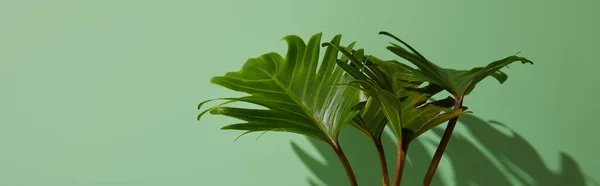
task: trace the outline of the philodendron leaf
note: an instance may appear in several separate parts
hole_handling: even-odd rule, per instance
[[[473,90],[476,84],[485,78],[491,76],[498,80],[500,83],[504,83],[507,79],[507,75],[500,71],[500,69],[514,62],[519,61],[524,64],[528,63],[533,64],[533,62],[525,58],[514,55],[493,62],[484,67],[477,67],[470,70],[458,70],[442,68],[434,64],[428,60],[417,51],[405,42],[393,35],[387,32],[381,32],[379,33],[391,37],[405,45],[409,50],[405,49],[399,45],[393,44],[387,47],[387,49],[410,62],[418,67],[418,70],[412,70],[411,74],[432,83],[438,84],[451,93],[457,98],[461,98]]]
[[[425,82],[399,78],[397,81],[404,82],[402,87],[398,86],[398,90],[394,90],[395,95],[371,84],[370,88],[366,88],[370,96],[375,97],[382,97],[382,95],[387,95],[384,97],[390,97],[392,94],[397,101],[391,103],[399,104],[393,110],[398,114],[392,114],[388,115],[386,111],[386,117],[400,117],[396,122],[390,121],[390,125],[399,138],[403,137],[403,143],[407,144],[428,130],[460,115],[471,112],[461,109],[447,113],[441,113],[454,105],[454,99],[450,97],[442,100],[426,103],[432,96],[440,92],[442,88],[434,84],[423,87],[419,87]],[[386,102],[389,101],[379,98],[378,100]],[[385,110],[387,107],[381,107]]]
[[[333,86],[340,84],[347,84],[353,79],[335,64],[338,57],[338,50],[328,46],[319,67],[319,57],[321,37],[321,33],[312,36],[307,44],[298,36],[292,35],[284,38],[288,45],[288,49],[285,58],[276,53],[268,53],[256,58],[249,59],[244,65],[240,71],[227,73],[223,76],[213,77],[210,82],[232,90],[246,93],[250,95],[238,98],[221,98],[224,100],[246,102],[266,107],[266,109],[237,108],[220,105],[209,109],[211,114],[223,115],[241,120],[245,122],[224,126],[222,129],[233,130],[241,130],[249,132],[272,131],[292,132],[313,137],[335,145],[338,133],[343,125],[350,122],[359,112],[354,108],[359,102],[359,90],[346,86]],[[342,35],[337,35],[330,42],[339,44]]]
[[[414,69],[406,65],[393,61],[382,61],[373,56],[364,56],[364,52],[360,50],[355,51],[335,44],[327,44],[335,47],[343,53],[351,62],[350,64],[338,61],[338,65],[350,74],[355,80],[350,84],[360,88],[368,95],[365,105],[362,110],[358,120],[360,123],[354,126],[364,131],[370,132],[372,136],[377,137],[388,121],[397,137],[409,140],[404,143],[408,143],[426,131],[442,123],[467,112],[462,109],[457,110],[451,113],[441,113],[454,105],[454,100],[450,97],[442,100],[426,103],[430,98],[444,89],[441,86],[434,84],[422,87],[425,81],[417,77],[409,76]]]
[[[379,138],[388,121],[382,107],[385,107],[389,105],[382,105],[380,102],[368,97],[365,91],[361,91],[361,103],[356,106],[360,106],[360,112],[353,120],[352,125],[364,134],[371,138]],[[373,82],[371,77],[383,77],[383,74],[374,74],[378,72],[371,72],[370,66],[366,66],[363,62],[367,57],[362,49],[356,51],[352,49],[355,43],[347,47],[342,47],[334,43],[325,43],[324,46],[334,47],[342,52],[344,60],[337,60],[337,64],[356,80],[361,80],[376,83],[388,83],[386,82],[382,82],[380,78],[378,82]],[[362,82],[354,82],[354,86],[359,89],[364,89],[360,85],[356,86]],[[351,64],[347,64],[349,60]],[[394,99],[389,101],[395,101]]]

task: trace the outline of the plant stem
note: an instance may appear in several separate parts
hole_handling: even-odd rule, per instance
[[[429,186],[434,176],[440,161],[446,148],[458,120],[458,116],[450,120],[442,137],[434,155],[427,172],[423,181],[422,186]],[[456,100],[455,105],[453,112],[457,110],[462,107],[463,102],[462,97],[461,98]]]
[[[333,148],[341,162],[346,172],[349,179],[350,183],[351,186],[358,186],[356,178],[350,164],[341,147],[340,147],[338,143],[337,145],[332,145]]]
[[[389,186],[389,175],[387,165],[387,161],[385,155],[383,146],[380,139],[377,140],[373,140],[377,149],[378,155],[379,155],[380,163],[382,171],[382,176],[383,186]]]
[[[397,157],[396,167],[394,180],[393,185],[395,186],[399,186],[401,182],[404,168],[405,164],[406,156],[407,155],[406,153],[408,148],[404,146],[402,140],[398,140]]]

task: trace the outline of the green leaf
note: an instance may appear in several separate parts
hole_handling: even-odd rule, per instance
[[[372,106],[366,107],[361,114],[361,117],[365,118],[369,118],[366,123],[367,131],[369,131],[371,136],[378,137],[380,135],[387,122],[376,122],[382,120],[382,118],[385,118],[396,132],[398,131],[396,126],[401,126],[400,100],[396,98],[394,94],[385,90],[381,89],[373,84],[363,80],[357,80],[352,83],[357,84],[364,88],[365,91],[372,100],[371,102]],[[401,133],[397,133],[397,135],[401,136]]]
[[[381,32],[379,33],[391,37],[405,45],[410,51],[406,50],[402,46],[394,44],[387,47],[387,49],[410,62],[418,67],[418,70],[411,70],[412,75],[441,86],[449,92],[453,94],[456,98],[460,99],[473,90],[476,84],[485,78],[491,76],[498,80],[500,83],[504,83],[507,79],[507,75],[499,70],[500,69],[514,62],[520,62],[524,64],[528,63],[533,64],[533,62],[526,58],[515,55],[504,58],[493,62],[484,67],[477,67],[470,70],[460,70],[448,69],[440,67],[431,62],[424,57],[417,51],[405,42],[393,35],[387,32]]]
[[[413,140],[427,131],[451,119],[467,113],[472,113],[469,111],[465,111],[465,108],[456,110],[454,112],[446,113],[441,113],[444,111],[453,106],[455,101],[452,97],[448,97],[442,100],[431,102],[417,108],[413,107],[406,108],[403,112],[405,118],[403,118],[405,122],[403,128],[411,131],[410,135],[405,134],[404,138],[411,141]]]
[[[353,121],[353,126],[366,135],[371,138],[376,139],[380,137],[383,130],[388,122],[386,115],[382,107],[392,108],[387,105],[381,105],[380,101],[374,100],[374,98],[367,95],[360,83],[373,83],[385,88],[390,89],[391,87],[386,75],[379,68],[373,68],[373,64],[368,62],[374,57],[370,56],[366,56],[363,49],[354,50],[352,49],[353,45],[345,47],[332,43],[324,43],[323,46],[332,46],[341,51],[343,55],[342,58],[346,61],[339,60],[336,63],[356,80],[368,81],[366,82],[355,81],[354,84],[358,89],[363,90],[361,93],[362,108],[360,113]],[[393,113],[388,112],[391,118]],[[350,60],[350,64],[348,64],[348,60]],[[394,99],[389,101],[395,101]]]
[[[209,109],[211,114],[225,116],[241,120],[246,122],[229,125],[221,128],[225,130],[241,130],[249,132],[270,131],[290,132],[310,136],[332,144],[337,144],[337,136],[342,126],[351,122],[359,112],[355,107],[360,101],[359,96],[360,90],[347,86],[334,86],[342,84],[347,84],[353,79],[336,64],[339,50],[328,46],[319,66],[321,32],[312,36],[306,45],[300,37],[292,35],[283,38],[288,44],[288,49],[285,58],[276,53],[268,53],[256,58],[249,59],[239,71],[226,73],[225,75],[212,78],[210,82],[232,90],[249,94],[250,95],[238,98],[221,98],[225,100],[251,103],[265,107],[267,109],[257,109],[226,107],[221,105]],[[339,44],[342,35],[337,35],[330,42]]]
[[[361,131],[376,138],[380,135],[382,130],[388,122],[396,134],[399,138],[408,139],[407,143],[420,135],[426,131],[456,116],[463,114],[463,110],[459,110],[453,113],[448,113],[442,114],[441,112],[454,106],[454,99],[450,98],[434,102],[426,103],[432,96],[442,91],[442,87],[435,84],[431,84],[423,87],[425,80],[411,76],[411,72],[416,70],[408,66],[395,61],[383,61],[373,56],[364,56],[364,51],[360,50],[354,51],[350,51],[341,46],[334,44],[327,44],[335,47],[350,59],[354,66],[338,61],[338,65],[347,72],[352,75],[355,80],[352,85],[360,87],[367,94],[367,98],[359,115],[353,125]]]

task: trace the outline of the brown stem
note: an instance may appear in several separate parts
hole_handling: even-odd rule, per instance
[[[389,175],[387,165],[387,161],[385,155],[383,146],[381,142],[381,140],[374,140],[375,146],[376,146],[380,161],[380,163],[382,171],[382,176],[383,186],[389,186]]]
[[[422,184],[422,186],[429,186],[434,176],[440,161],[449,141],[458,120],[458,116],[450,120],[442,137],[434,155],[431,162]],[[462,107],[462,97],[461,99],[457,99],[455,104],[454,111],[455,111]]]
[[[356,178],[350,164],[341,147],[340,147],[338,143],[337,145],[332,145],[333,148],[341,162],[346,172],[349,179],[350,183],[351,186],[358,186]]]
[[[407,146],[404,146],[402,140],[398,140],[397,157],[396,167],[394,180],[393,185],[395,186],[399,186],[401,182],[406,158]]]

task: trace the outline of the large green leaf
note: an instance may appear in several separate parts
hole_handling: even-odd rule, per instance
[[[238,108],[221,105],[208,109],[211,114],[222,115],[243,120],[244,122],[223,127],[223,129],[242,130],[249,132],[268,131],[280,131],[297,133],[317,138],[331,144],[337,144],[337,136],[342,126],[350,122],[359,112],[353,109],[359,102],[359,90],[346,86],[336,86],[340,84],[346,84],[353,79],[335,64],[338,57],[338,50],[328,46],[319,67],[319,57],[321,37],[321,33],[312,36],[306,45],[299,36],[291,35],[284,38],[288,45],[288,49],[285,58],[276,53],[268,53],[256,58],[249,59],[239,72],[230,72],[225,75],[212,78],[211,82],[235,91],[243,92],[250,95],[238,98],[220,98],[224,100],[246,102],[262,106],[267,109]],[[342,35],[337,35],[330,42],[339,43]],[[202,112],[198,119],[202,116]]]
[[[361,91],[361,103],[356,108],[361,111],[353,120],[352,125],[364,134],[371,138],[376,139],[380,137],[388,121],[380,103],[367,95],[365,91]],[[356,79],[372,80],[364,74],[375,75],[367,68],[363,68],[366,66],[361,63],[354,63],[348,64],[349,60],[351,62],[362,61],[366,59],[364,55],[364,50],[360,49],[349,55],[348,51],[354,51],[352,49],[355,43],[350,44],[345,50],[339,50],[345,55],[342,55],[341,60],[337,60],[338,66],[345,70],[345,71]],[[339,48],[339,46],[334,44],[326,43],[323,46],[331,46]],[[362,89],[360,86],[356,88]]]
[[[472,91],[476,84],[485,78],[491,76],[498,80],[500,83],[504,83],[508,76],[500,70],[502,68],[514,62],[519,61],[524,64],[528,63],[532,64],[534,63],[526,58],[515,55],[504,58],[493,62],[484,67],[477,67],[470,70],[458,70],[443,68],[436,65],[428,60],[412,47],[405,42],[393,35],[387,32],[381,32],[379,33],[391,37],[405,45],[410,50],[407,50],[402,46],[392,43],[387,49],[410,62],[418,67],[418,70],[412,70],[411,75],[421,78],[427,81],[441,86],[455,96],[455,97],[460,99]]]
[[[350,60],[350,63],[344,61],[338,60],[338,65],[350,74],[356,80],[351,82],[351,85],[361,89],[368,95],[364,105],[358,118],[359,124],[355,125],[364,132],[369,132],[370,135],[378,137],[388,121],[398,137],[402,137],[408,143],[426,131],[438,125],[455,117],[468,112],[461,109],[451,113],[441,113],[451,108],[454,104],[454,100],[450,97],[442,100],[426,103],[430,98],[444,89],[440,86],[435,84],[424,86],[425,81],[417,77],[406,76],[411,72],[416,70],[408,66],[395,61],[383,61],[373,56],[365,56],[363,49],[355,50],[347,47],[343,47],[332,43],[327,45],[336,47],[339,50]]]

